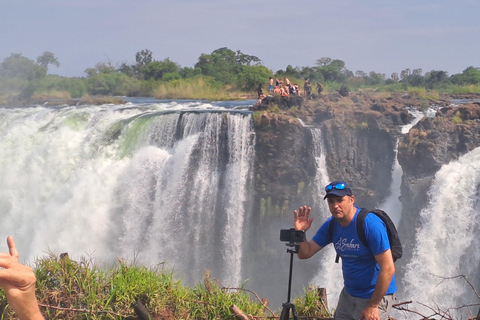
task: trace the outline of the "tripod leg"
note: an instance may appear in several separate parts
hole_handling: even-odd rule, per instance
[[[289,320],[290,316],[290,304],[288,303],[284,303],[280,318],[279,320]]]
[[[283,306],[282,312],[279,320],[289,320],[290,318],[290,310],[292,311],[292,315],[294,320],[299,320],[298,313],[297,315],[296,309],[294,304],[292,303],[286,302],[288,303],[284,303]]]
[[[289,319],[289,315],[290,311],[289,309],[283,308],[279,320],[287,320]]]
[[[293,317],[294,320],[299,320],[299,318],[294,304],[291,305]]]

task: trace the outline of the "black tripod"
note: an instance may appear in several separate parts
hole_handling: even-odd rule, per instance
[[[292,275],[293,263],[293,257],[294,253],[298,253],[299,245],[300,244],[293,243],[289,242],[291,243],[286,243],[286,246],[293,247],[295,248],[293,249],[287,249],[287,252],[290,253],[290,265],[289,276],[288,291],[287,302],[283,303],[282,306],[283,308],[281,313],[280,320],[288,320],[290,316],[290,310],[292,311],[293,319],[295,320],[299,320],[294,304],[290,302],[291,290]]]

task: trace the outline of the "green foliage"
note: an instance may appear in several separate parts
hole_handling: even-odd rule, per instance
[[[88,93],[95,95],[115,95],[120,96],[133,95],[140,89],[140,84],[137,79],[133,79],[124,74],[118,73],[98,73],[88,78]]]
[[[461,114],[458,110],[452,118],[453,123],[458,124],[462,124],[463,121],[461,117]]]
[[[236,84],[239,80],[238,75],[244,72],[244,68],[247,67],[260,64],[260,60],[257,57],[244,54],[240,51],[236,52],[225,47],[224,48],[220,48],[214,51],[210,54],[202,54],[199,58],[198,62],[195,65],[195,69],[199,69],[203,75],[211,77],[220,82],[227,84]]]
[[[250,295],[242,288],[225,288],[214,278],[206,272],[203,282],[192,288],[184,287],[181,282],[173,278],[173,274],[160,267],[154,268],[149,268],[120,261],[109,270],[105,271],[93,264],[91,260],[83,258],[79,262],[69,259],[67,255],[61,258],[52,254],[36,261],[34,268],[37,279],[37,289],[36,294],[43,314],[46,319],[116,319],[135,318],[133,305],[139,301],[143,303],[153,319],[236,319],[229,308],[234,304],[245,313],[260,317],[265,317],[264,307],[260,301],[252,301]],[[15,315],[9,307],[3,289],[0,293],[0,312],[2,319],[15,319]]]
[[[281,111],[278,105],[273,103],[269,105],[268,110],[267,108],[268,113],[275,114],[281,113]]]
[[[12,79],[10,78],[4,79],[0,78],[0,104],[2,104],[1,102],[2,98],[1,97],[6,101],[13,97],[20,95],[22,91],[26,88],[28,84],[28,80],[20,79],[16,78]]]
[[[321,300],[317,289],[312,287],[307,288],[309,289],[304,290],[305,295],[303,297],[299,297],[295,298],[294,303],[296,307],[297,312],[299,316],[310,317],[327,318],[331,318],[332,316],[327,309]]]
[[[263,66],[244,66],[241,70],[238,75],[238,86],[246,91],[250,91],[256,89],[259,84],[264,84],[268,83],[269,78],[272,74],[271,70]]]
[[[33,80],[40,79],[46,76],[47,68],[35,63],[34,61],[22,56],[22,54],[11,53],[10,57],[5,58],[3,62],[0,65],[0,78],[13,78],[27,80]]]
[[[383,77],[381,74],[373,72],[370,72],[368,76],[363,77],[367,86],[378,86],[383,84],[384,80],[383,81]]]
[[[62,77],[55,75],[47,75],[46,77],[34,83],[34,92],[38,94],[48,93],[54,91],[65,91],[69,92],[70,96],[75,98],[80,97],[88,93],[88,84],[86,79],[82,78],[70,78]]]
[[[409,86],[420,87],[424,87],[425,85],[425,77],[424,77],[419,74],[410,74],[412,75],[404,76],[401,81],[401,82],[406,84]]]
[[[326,81],[330,81],[343,82],[347,79],[346,78],[342,73],[342,72],[345,68],[345,62],[341,60],[333,60],[331,63],[325,66],[321,67],[318,71],[323,74],[324,80]]]
[[[439,71],[433,70],[425,74],[425,84],[426,88],[430,89],[437,88],[448,83],[449,83],[448,74],[448,73],[444,71]]]
[[[405,92],[408,88],[407,84],[405,83],[394,83],[383,86],[380,90],[382,91],[389,92]]]
[[[410,87],[412,88],[408,88],[408,94],[414,96],[425,98],[426,96],[426,90],[425,88],[417,87]]]
[[[178,64],[172,61],[168,58],[167,58],[162,61],[155,61],[151,62],[144,66],[140,69],[143,74],[145,79],[149,80],[150,79],[159,80],[163,78],[165,74],[177,73],[179,69]]]
[[[226,86],[222,83],[217,81],[210,77],[196,76],[198,77],[183,79],[177,79],[167,82],[159,82],[154,85],[151,92],[156,98],[165,99],[198,99],[221,100],[227,100],[234,99],[234,95],[230,96]]]
[[[180,79],[182,78],[180,74],[176,72],[168,72],[170,73],[165,73],[162,78],[166,82],[175,80]]]
[[[453,84],[460,85],[475,85],[480,83],[480,70],[476,68],[472,67],[468,67],[468,68],[464,70],[462,74],[459,74],[453,75],[450,79]]]
[[[480,93],[480,84],[476,85],[462,86],[453,85],[446,88],[446,92],[450,94],[461,94],[476,93]]]
[[[61,66],[58,60],[52,52],[45,51],[42,55],[37,57],[37,63],[45,68],[48,68],[48,65],[51,64],[56,66],[57,67]]]

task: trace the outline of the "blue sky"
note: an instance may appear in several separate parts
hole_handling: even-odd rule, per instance
[[[115,65],[123,63],[133,64],[136,52],[146,49],[152,50],[154,59],[162,60],[168,57],[183,67],[193,67],[201,53],[209,53],[224,46],[260,58],[264,65],[275,71],[288,66],[314,66],[317,59],[324,57],[344,60],[349,71],[375,71],[389,76],[404,69],[443,70],[451,74],[460,73],[469,66],[480,67],[480,0],[395,0],[302,0],[298,1],[268,0],[96,0],[0,0],[0,61],[12,53],[20,53],[33,60],[45,51],[54,52],[61,64],[59,68],[52,66],[50,72],[64,76],[85,76],[84,70],[100,62],[110,62]]]

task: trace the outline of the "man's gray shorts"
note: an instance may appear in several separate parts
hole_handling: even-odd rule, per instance
[[[362,312],[366,307],[368,305],[369,299],[365,299],[351,296],[343,287],[334,317],[335,320],[359,320]],[[379,306],[379,314],[380,320],[387,320],[390,313],[390,311],[395,299],[395,295],[385,295]]]

